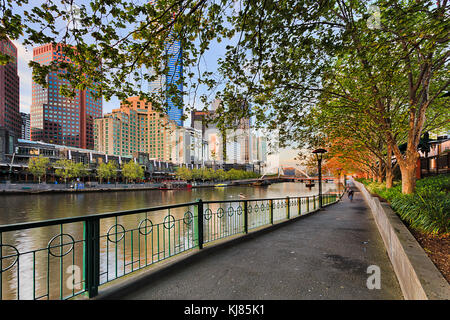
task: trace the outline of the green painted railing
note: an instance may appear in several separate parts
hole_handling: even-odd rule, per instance
[[[43,221],[0,226],[0,300],[21,299],[67,299],[83,294],[93,297],[97,295],[100,286],[170,257],[195,248],[201,249],[206,244],[270,225],[315,211],[319,205],[319,196],[263,199],[249,199],[225,201],[201,201],[141,209]],[[343,195],[331,194],[322,194],[323,206],[336,202]]]

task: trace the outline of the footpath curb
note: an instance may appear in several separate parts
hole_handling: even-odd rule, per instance
[[[381,236],[399,282],[404,297],[408,300],[446,300],[450,299],[450,286],[419,244],[390,206],[386,203],[381,203],[378,198],[372,196],[362,183],[353,180],[353,182],[362,194],[370,208]]]

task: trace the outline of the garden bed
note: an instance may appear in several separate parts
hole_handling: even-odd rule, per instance
[[[398,182],[394,183],[394,187],[390,189],[386,189],[384,184],[362,179],[357,179],[364,184],[373,197],[377,197],[382,202],[387,202],[400,218],[411,233],[424,250],[430,259],[442,274],[445,279],[450,283],[450,230],[449,226],[450,220],[450,174],[422,179],[417,181],[416,192],[414,195],[403,195],[401,192],[401,184]]]
[[[450,282],[450,235],[436,236],[423,233],[410,228],[407,226],[409,230],[414,237],[424,250],[428,256],[436,266],[442,274],[449,284]]]

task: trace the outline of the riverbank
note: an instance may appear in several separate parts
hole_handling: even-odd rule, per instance
[[[12,184],[9,183],[5,184],[0,184],[0,195],[40,194],[63,193],[76,193],[99,192],[135,191],[158,190],[162,185],[161,183],[145,184],[106,184],[84,185],[80,188],[76,188],[70,185],[60,184],[48,184],[44,183],[38,184]],[[231,181],[211,183],[198,183],[192,186],[192,188],[212,188],[220,184],[220,187],[239,186],[246,186],[251,185],[252,181],[242,180],[244,181]],[[186,187],[182,190],[188,190]]]

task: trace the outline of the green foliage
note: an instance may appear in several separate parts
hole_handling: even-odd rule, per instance
[[[33,176],[38,178],[40,184],[41,178],[41,177],[45,175],[46,173],[47,168],[50,162],[48,158],[40,155],[39,157],[31,157],[29,160],[28,165],[28,169]]]
[[[53,167],[55,168],[55,175],[62,177],[67,183],[67,179],[69,179],[73,177],[72,175],[71,168],[73,164],[73,162],[69,160],[65,159],[61,160],[59,160],[55,162]]]
[[[70,160],[64,159],[63,160],[59,160],[55,162],[54,166],[56,175],[61,177],[64,178],[65,182],[67,182],[67,179],[78,178],[85,177],[88,173],[88,166],[80,162],[81,163],[76,163]]]
[[[100,163],[100,164],[97,168],[97,176],[98,176],[100,180],[107,179],[109,183],[109,178],[115,178],[117,175],[117,165],[115,161],[110,161],[107,163]]]
[[[130,161],[122,165],[122,175],[128,180],[135,180],[143,177],[144,173],[144,170],[142,166],[137,163],[134,162],[134,161]]]
[[[259,177],[258,173],[242,170],[230,169],[229,171],[225,171],[221,169],[215,171],[211,168],[189,169],[185,167],[179,167],[176,172],[176,177],[183,180],[190,181],[194,180],[195,181],[201,180],[204,181],[210,181],[217,180],[221,181],[228,180],[237,180],[255,178]]]
[[[185,167],[178,167],[176,171],[176,177],[183,180],[190,181],[192,180],[192,171]]]
[[[408,195],[402,194],[401,189],[401,184],[397,182],[392,188],[386,189],[383,183],[372,182],[368,180],[356,179],[365,184],[366,188],[371,192],[379,195],[388,201],[395,212],[414,229],[431,234],[446,234],[450,232],[450,175],[439,176],[424,178],[417,181],[416,189],[414,194]]]

